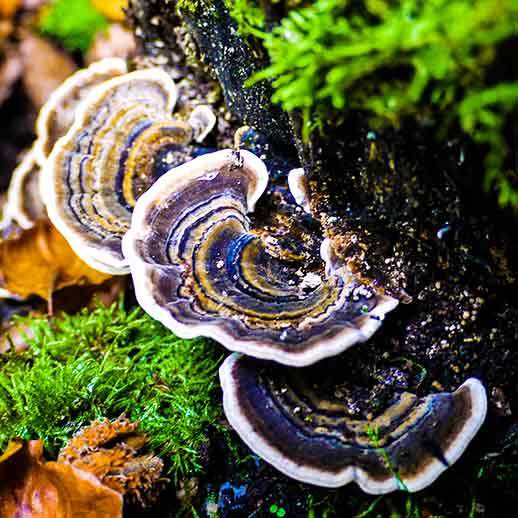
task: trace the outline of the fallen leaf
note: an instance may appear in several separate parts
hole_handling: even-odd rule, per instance
[[[15,13],[22,5],[22,0],[0,0],[0,16],[3,17],[8,18],[12,17]]]
[[[8,443],[8,444],[5,450],[0,457],[0,465],[4,462],[7,460],[20,450],[23,446],[23,442],[18,440],[13,440]],[[0,476],[1,474],[1,470],[4,469],[0,466]]]
[[[127,8],[128,0],[92,0],[93,6],[102,14],[108,18],[113,21],[124,21],[125,15],[123,9]]]
[[[120,493],[131,502],[144,507],[156,500],[163,486],[164,479],[160,477],[164,465],[160,458],[151,454],[139,454],[139,450],[148,442],[145,435],[137,431],[138,423],[131,422],[124,418],[120,418],[112,421],[106,419],[93,422],[69,440],[67,444],[61,451],[58,458],[58,462],[66,462],[82,470],[90,472],[96,476],[102,483]]]
[[[57,462],[45,462],[42,455],[43,450],[41,441],[30,441],[25,443],[11,442],[0,461],[0,517],[5,518],[115,518],[122,516],[122,498],[120,494],[104,485],[91,473],[85,472],[70,465]]]
[[[46,220],[39,220],[32,229],[16,232],[0,243],[0,287],[21,297],[27,297],[34,294],[51,301],[53,292],[67,286],[89,284],[99,284],[108,279],[110,275],[98,272],[90,267],[77,256],[60,233]]]
[[[23,6],[25,10],[34,10],[42,6],[46,3],[48,3],[48,0],[23,0]]]
[[[4,54],[0,66],[0,104],[4,102],[11,94],[14,86],[16,82],[22,74],[23,68],[21,57],[17,51],[10,47],[4,51]]]

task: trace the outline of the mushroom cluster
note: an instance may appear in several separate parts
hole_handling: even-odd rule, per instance
[[[155,179],[172,167],[192,158],[198,149],[190,143],[201,141],[213,128],[217,118],[207,105],[196,106],[185,118],[172,114],[178,95],[177,85],[162,69],[154,68],[128,73],[125,61],[118,59],[106,59],[91,65],[68,78],[52,95],[40,112],[36,125],[37,137],[32,149],[17,170],[10,185],[5,216],[25,228],[31,228],[37,216],[27,213],[28,207],[38,211],[42,200],[49,218],[81,259],[93,268],[113,275],[129,273],[129,268],[121,252],[121,240],[128,228],[135,201]],[[38,183],[37,200],[33,200],[31,188]]]
[[[73,123],[76,111],[81,102],[93,88],[107,80],[121,75],[127,72],[127,67],[124,60],[112,58],[108,58],[95,63],[71,76],[56,89],[41,110],[36,123],[36,131],[37,137],[31,150],[26,153],[20,164],[13,173],[8,190],[6,203],[3,210],[2,224],[4,228],[13,223],[23,229],[31,229],[37,221],[47,217],[47,212],[43,202],[40,188],[41,178],[41,170],[44,166],[53,147],[59,139],[65,135]]]
[[[139,304],[151,315],[180,337],[208,336],[234,352],[219,370],[228,421],[254,452],[292,478],[331,488],[355,481],[368,493],[385,493],[402,487],[414,492],[428,485],[461,455],[485,419],[487,402],[484,386],[472,377],[453,393],[438,393],[422,398],[402,392],[383,413],[370,420],[352,419],[342,401],[328,388],[348,377],[342,370],[342,379],[326,379],[320,360],[338,355],[353,345],[367,341],[399,302],[380,288],[366,284],[334,255],[330,241],[321,237],[319,258],[295,254],[290,248],[299,237],[290,235],[280,244],[274,231],[256,216],[255,207],[269,197],[275,213],[283,202],[298,219],[312,218],[303,169],[270,172],[271,161],[240,146],[199,155],[191,141],[203,139],[215,124],[215,117],[207,106],[196,108],[187,119],[172,115],[178,92],[173,80],[159,68],[126,73],[121,67],[100,78],[107,68],[97,66],[76,74],[42,112],[38,125],[40,137],[35,153],[43,168],[39,182],[49,217],[84,261],[104,272],[132,275]]]
[[[87,264],[106,273],[123,274],[130,270],[121,250],[121,239],[128,229],[135,202],[152,182],[172,166],[192,158],[193,148],[188,145],[196,135],[195,131],[204,134],[206,129],[200,127],[200,117],[193,113],[193,124],[171,115],[177,99],[177,86],[162,69],[155,68],[129,73],[104,82],[93,89],[78,106],[72,126],[54,146],[43,168],[41,187],[50,219],[67,239],[74,250]]]

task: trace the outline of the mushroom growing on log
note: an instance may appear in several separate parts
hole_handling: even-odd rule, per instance
[[[78,255],[91,266],[103,272],[114,274],[126,274],[129,269],[121,250],[121,240],[128,228],[136,199],[162,174],[171,167],[192,158],[196,149],[189,145],[192,139],[207,133],[215,123],[215,117],[208,117],[201,105],[190,114],[195,128],[188,122],[171,116],[177,97],[177,86],[162,69],[154,68],[134,72],[106,81],[92,89],[77,108],[73,125],[56,144],[44,166],[40,183],[50,219],[65,237]]]
[[[347,416],[347,408],[334,393],[327,394],[322,385],[336,386],[328,378],[331,373],[314,366],[303,369],[290,369],[233,353],[220,368],[220,377],[224,395],[224,408],[228,420],[243,440],[255,453],[287,475],[301,481],[325,487],[338,487],[354,481],[367,493],[380,494],[400,489],[416,492],[429,485],[460,457],[481,426],[486,416],[487,400],[485,389],[478,379],[470,378],[452,393],[438,393],[421,398],[409,393],[403,393],[396,397],[392,405],[374,419],[368,420],[353,419]]]
[[[354,275],[328,260],[325,275],[309,272],[301,279],[296,275],[302,264],[281,259],[268,250],[269,240],[254,233],[248,213],[253,211],[256,203],[267,187],[269,176],[265,165],[258,157],[247,151],[223,150],[199,157],[170,171],[156,182],[137,202],[130,229],[124,238],[123,251],[129,263],[139,303],[151,315],[182,337],[209,336],[231,350],[291,365],[308,365],[322,358],[340,353],[356,343],[365,341],[378,329],[385,315],[397,305],[397,301],[358,283]],[[330,255],[325,241],[322,246],[324,262]]]

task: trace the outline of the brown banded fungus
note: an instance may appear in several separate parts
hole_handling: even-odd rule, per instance
[[[64,81],[52,94],[39,113],[36,125],[37,139],[34,146],[35,157],[40,165],[44,165],[54,145],[69,129],[73,124],[77,108],[82,100],[91,92],[93,88],[108,80],[128,72],[125,60],[114,58],[108,58],[94,63],[88,67],[77,72]]]
[[[7,200],[3,210],[2,225],[4,227],[13,223],[24,229],[31,229],[37,221],[47,217],[45,207],[41,199],[39,188],[40,176],[40,168],[35,158],[34,150],[30,150],[25,156],[19,165],[13,172],[7,193]]]
[[[304,482],[326,487],[338,487],[354,481],[367,493],[380,494],[403,488],[412,492],[425,488],[461,456],[485,419],[487,404],[486,391],[478,379],[470,378],[452,393],[439,393],[420,398],[407,392],[400,394],[385,411],[372,420],[351,419],[345,403],[328,387],[323,387],[327,374],[315,372],[316,366],[300,369],[289,369],[233,353],[220,368],[220,377],[224,395],[224,409],[230,424],[253,451],[286,475]]]
[[[196,130],[187,122],[171,115],[177,98],[177,86],[162,69],[155,68],[129,73],[104,82],[93,88],[77,107],[73,124],[64,137],[58,140],[44,166],[41,186],[50,219],[65,237],[77,254],[89,265],[103,272],[114,274],[128,273],[129,268],[121,250],[121,239],[128,229],[135,201],[158,177],[173,166],[192,158],[193,149],[188,143],[205,130],[196,126]]]
[[[309,272],[300,278],[301,262],[282,260],[282,254],[270,254],[268,236],[252,227],[250,213],[267,187],[269,176],[263,161],[249,151],[235,151],[228,149],[204,155],[171,170],[158,180],[137,202],[130,229],[123,240],[124,255],[129,262],[139,304],[152,316],[183,338],[202,336],[211,337],[229,349],[290,365],[308,365],[322,358],[338,354],[356,343],[366,341],[381,324],[384,315],[396,306],[397,301],[360,284],[350,272],[331,264],[327,264],[327,271]]]

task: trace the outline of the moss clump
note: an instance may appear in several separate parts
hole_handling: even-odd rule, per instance
[[[254,36],[260,39],[264,39],[267,35],[266,32],[269,26],[273,26],[273,20],[269,19],[269,14],[274,16],[285,15],[289,10],[299,8],[305,5],[310,5],[312,2],[308,0],[224,0],[225,5],[236,22],[239,32],[244,36]]]
[[[266,25],[266,17],[263,9],[252,0],[225,0],[225,3],[231,15],[236,21],[239,31],[244,36],[253,35],[260,38],[264,38],[266,35],[265,31]]]
[[[140,424],[140,429],[148,435],[150,448],[168,464],[170,474],[175,477],[201,470],[200,452],[208,443],[209,435],[217,429],[222,413],[218,393],[217,370],[220,358],[213,344],[203,340],[182,340],[138,309],[128,313],[121,304],[109,308],[99,307],[92,312],[85,311],[78,315],[53,320],[50,324],[44,319],[22,319],[35,335],[28,341],[29,349],[22,353],[10,353],[0,356],[0,450],[12,437],[41,438],[51,454],[55,455],[71,435],[94,419],[104,417],[115,418],[123,414]]]
[[[299,110],[304,114],[306,138],[313,128],[328,119],[342,119],[350,109],[369,112],[375,125],[397,125],[407,116],[436,120],[443,137],[453,125],[460,127],[486,151],[486,168],[488,185],[496,181],[500,188],[500,202],[518,204],[518,193],[512,191],[509,171],[504,169],[512,154],[504,136],[505,128],[518,104],[518,83],[504,70],[495,73],[495,58],[501,45],[511,42],[518,34],[518,3],[514,0],[364,0],[357,2],[342,0],[318,0],[308,7],[290,11],[273,31],[264,35],[264,42],[272,64],[254,77],[253,81],[272,79],[275,92],[273,100],[280,103],[286,111]]]
[[[485,88],[470,93],[459,103],[458,112],[462,127],[475,141],[488,149],[485,159],[485,164],[486,173],[485,178],[486,188],[490,188],[493,183],[499,187],[499,202],[502,206],[509,205],[518,208],[518,189],[512,182],[513,174],[505,169],[506,158],[510,152],[507,148],[507,143],[504,134],[504,129],[512,117],[516,117],[518,105],[518,83],[503,83],[496,86]]]
[[[98,32],[107,28],[108,22],[106,18],[94,8],[89,0],[54,0],[44,11],[39,23],[39,28],[42,33],[55,39],[61,42],[64,47],[68,50],[86,52],[91,45],[95,36]]]

